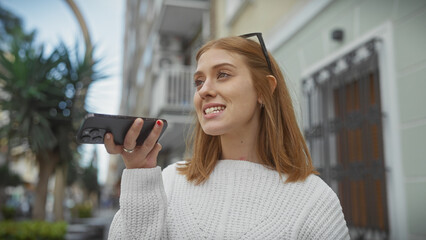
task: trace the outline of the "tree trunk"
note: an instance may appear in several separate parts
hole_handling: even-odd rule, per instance
[[[92,49],[93,48],[89,31],[85,20],[81,12],[78,7],[75,3],[74,0],[65,0],[68,5],[71,9],[75,16],[78,22],[83,35],[85,41],[86,53],[85,52],[87,58],[91,53]]]
[[[1,186],[0,187],[0,208],[4,206],[5,204],[6,206],[6,200],[7,200],[5,191],[5,187]]]
[[[65,1],[72,11],[77,20],[83,35],[85,43],[85,58],[87,58],[90,64],[94,61],[92,60],[93,52],[92,54],[93,47],[89,30],[86,22],[79,8],[73,0],[65,0]],[[91,77],[86,77],[82,79],[83,88],[77,91],[74,98],[73,105],[73,113],[76,112],[75,110],[81,111],[84,107],[85,100],[89,84],[93,81]]]
[[[64,208],[63,206],[65,198],[66,182],[67,174],[66,176],[67,168],[67,163],[64,162],[64,163],[56,168],[55,174],[55,178],[54,199],[54,210],[53,208],[55,222],[56,221],[60,221],[64,220]]]
[[[39,164],[39,177],[38,182],[36,187],[34,207],[33,210],[33,219],[38,220],[45,220],[46,214],[46,204],[48,189],[48,185],[49,179],[52,173],[55,168],[57,161],[59,157],[58,153],[51,151],[44,154],[39,152],[36,157]]]

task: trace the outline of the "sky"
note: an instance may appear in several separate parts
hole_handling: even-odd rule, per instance
[[[124,28],[125,1],[121,0],[73,0],[79,8],[88,26],[92,41],[95,47],[95,58],[102,58],[101,66],[102,72],[109,77],[91,85],[86,100],[86,111],[108,114],[117,114],[118,112],[121,97],[122,59],[122,47]],[[29,31],[36,30],[37,32],[36,39],[38,43],[43,43],[47,51],[51,50],[62,41],[70,48],[74,48],[77,41],[80,46],[84,46],[84,40],[79,26],[77,20],[65,0],[1,0],[0,5],[4,8],[12,12],[23,20],[25,30]],[[85,145],[83,149],[84,156],[82,160],[82,165],[87,165],[91,156],[87,152],[92,152],[95,146],[98,152],[98,161],[99,174],[98,179],[101,184],[105,183],[109,157],[103,145]]]

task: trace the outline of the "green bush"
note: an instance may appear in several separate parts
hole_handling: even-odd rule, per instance
[[[13,186],[17,186],[21,184],[22,182],[21,177],[17,174],[10,170],[8,166],[5,164],[4,164],[0,166],[0,187]]]
[[[72,211],[74,217],[83,218],[88,218],[92,217],[92,205],[88,203],[81,203],[83,204],[79,204],[75,205]]]
[[[16,213],[16,209],[14,207],[6,206],[2,206],[1,208],[1,212],[3,216],[4,219],[7,220],[11,220],[15,217]]]
[[[41,221],[24,221],[20,222],[8,221],[0,222],[0,239],[9,240],[61,240],[65,239],[65,235],[67,230],[67,226],[66,222],[57,222],[53,223]]]

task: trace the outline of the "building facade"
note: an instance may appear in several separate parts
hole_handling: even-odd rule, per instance
[[[426,199],[425,149],[426,135],[426,97],[423,93],[426,89],[426,24],[426,1],[405,1],[305,0],[299,1],[251,0],[214,0],[212,6],[214,27],[211,32],[217,37],[263,31],[267,47],[278,61],[285,75],[299,114],[300,123],[303,128],[314,162],[322,177],[339,195],[352,238],[367,239],[426,239],[426,210],[423,206]]]
[[[181,0],[177,1],[165,0],[128,0],[126,6],[126,13],[124,43],[123,70],[123,84],[120,114],[167,119],[168,126],[160,140],[162,150],[158,157],[159,165],[164,167],[171,163],[182,160],[186,149],[185,140],[188,131],[193,120],[192,111],[192,97],[195,89],[192,82],[192,77],[195,67],[194,57],[198,48],[210,38],[210,23],[209,0]],[[112,156],[110,160],[110,169],[107,181],[107,186],[114,186],[119,180],[124,166],[120,157]]]
[[[367,239],[425,239],[426,235],[426,178],[425,144],[426,140],[426,93],[426,44],[426,2],[413,0],[402,1],[372,0],[215,0],[207,1],[185,0],[181,1],[127,0],[123,77],[123,96],[120,113],[128,115],[158,117],[167,119],[169,126],[160,142],[164,146],[158,161],[164,166],[183,158],[185,136],[191,122],[192,97],[191,78],[194,67],[194,55],[199,46],[208,39],[251,32],[262,32],[268,49],[281,65],[298,112],[298,116],[311,152],[314,163],[323,178],[337,192],[342,205],[352,238]],[[123,167],[120,159],[111,160],[113,181],[117,181]]]

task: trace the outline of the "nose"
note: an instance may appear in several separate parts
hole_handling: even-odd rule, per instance
[[[214,81],[210,80],[211,79],[206,79],[200,89],[197,91],[200,97],[203,99],[210,97],[215,97],[216,95],[216,90]]]

